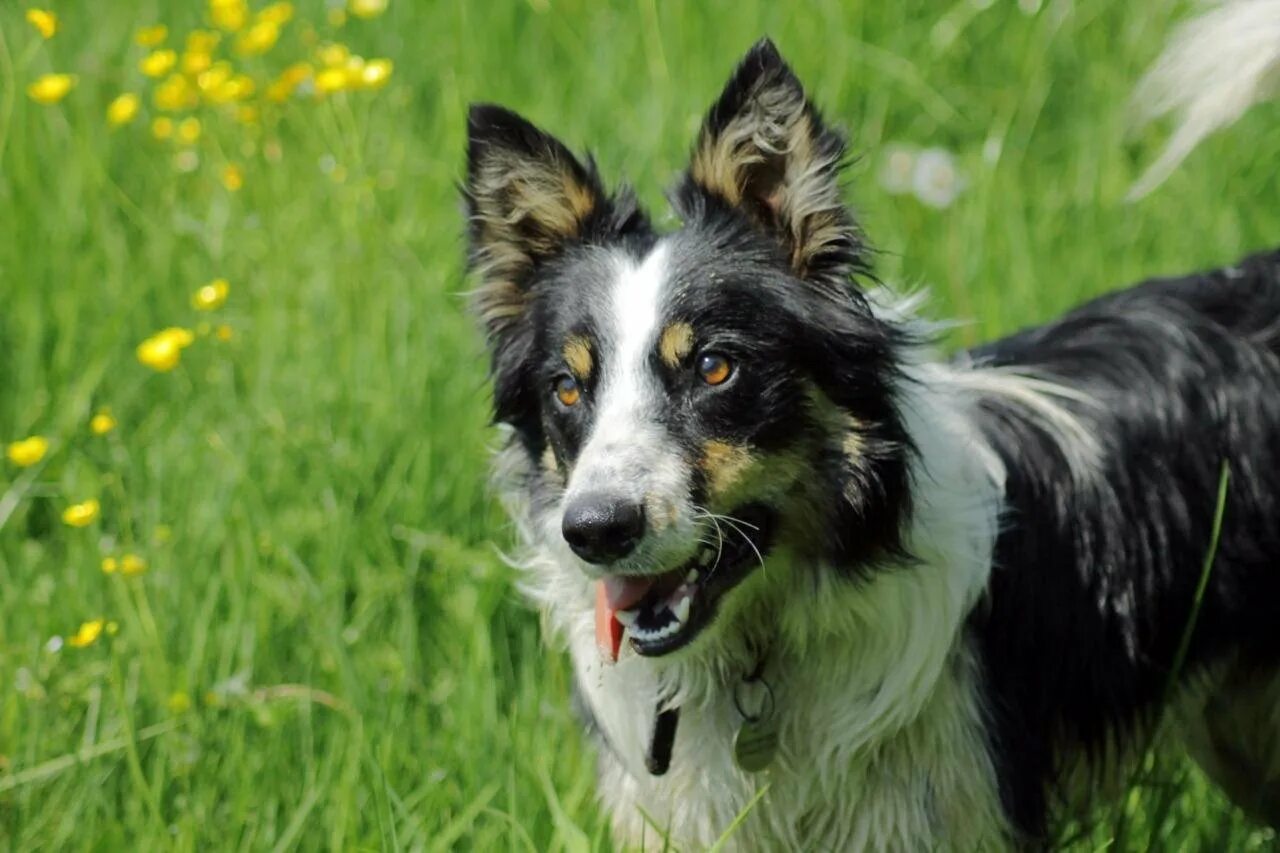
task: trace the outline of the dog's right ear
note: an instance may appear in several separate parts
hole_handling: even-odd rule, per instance
[[[472,105],[468,120],[467,175],[464,194],[469,222],[469,261],[479,280],[474,303],[491,343],[522,315],[526,307],[528,275],[539,262],[560,252],[568,242],[580,239],[592,220],[603,213],[608,203],[593,163],[583,165],[564,145],[513,112],[494,105]]]

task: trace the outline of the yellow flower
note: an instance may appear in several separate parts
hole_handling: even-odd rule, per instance
[[[178,364],[183,349],[190,345],[195,338],[190,330],[178,327],[170,327],[159,332],[143,341],[136,349],[136,356],[141,363],[159,372],[166,372],[173,369]]]
[[[383,13],[387,8],[388,4],[388,0],[349,0],[348,5],[349,11],[355,16],[366,19],[375,17]]]
[[[209,0],[210,15],[213,22],[218,28],[228,32],[234,32],[240,30],[247,22],[249,11],[247,2],[243,0]]]
[[[105,620],[101,618],[85,622],[81,624],[76,634],[66,640],[69,645],[76,648],[85,648],[96,642],[105,628]]]
[[[29,86],[27,91],[30,98],[42,104],[52,104],[61,101],[76,84],[77,79],[74,75],[64,74],[45,74]]]
[[[198,103],[198,91],[187,78],[180,74],[173,74],[155,88],[153,95],[153,102],[158,109],[165,111],[176,111],[194,108]]]
[[[174,130],[174,123],[172,119],[165,116],[155,118],[151,125],[151,131],[153,136],[157,139],[162,140],[166,140],[172,137]]]
[[[207,95],[215,91],[230,79],[232,75],[232,69],[230,63],[225,61],[220,61],[213,64],[204,71],[198,75],[196,82],[199,89]]]
[[[243,173],[240,167],[235,164],[227,164],[222,170],[220,178],[222,183],[227,190],[231,192],[237,192],[243,187]],[[198,301],[208,286],[197,291],[196,300]]]
[[[115,428],[117,424],[116,419],[106,410],[101,410],[92,417],[90,423],[90,429],[93,434],[97,436],[101,436],[107,434]]]
[[[109,105],[106,113],[107,121],[111,126],[116,127],[132,122],[137,116],[139,109],[139,99],[137,95],[132,93],[125,93],[116,97]]]
[[[183,714],[189,711],[192,706],[192,702],[191,698],[186,692],[180,691],[175,691],[168,697],[167,706],[170,712],[175,715]]]
[[[200,120],[194,117],[187,117],[180,122],[177,127],[177,137],[179,141],[185,144],[193,144],[199,140],[202,130],[202,126]]]
[[[122,575],[128,577],[139,575],[146,571],[147,565],[145,561],[137,555],[129,552],[121,557],[119,563],[119,568]]]
[[[50,39],[55,35],[58,29],[58,18],[53,12],[41,9],[31,8],[26,11],[26,19],[32,26],[36,28],[44,39]]]
[[[7,448],[6,455],[10,462],[19,467],[28,467],[37,463],[46,455],[49,445],[48,440],[41,436],[36,435],[10,443]]]
[[[318,94],[328,94],[342,91],[348,85],[348,76],[344,67],[329,67],[318,73],[315,79],[315,87]]]
[[[237,52],[245,56],[256,56],[268,52],[277,42],[280,29],[278,24],[270,20],[261,20],[255,23],[238,38],[236,44]]]
[[[89,499],[81,503],[74,504],[66,508],[62,514],[62,521],[69,526],[76,527],[84,527],[89,525],[99,516],[100,506],[98,499]]]
[[[147,77],[159,78],[172,70],[177,60],[177,53],[171,49],[163,49],[154,51],[143,58],[139,63],[139,68]]]
[[[155,47],[163,43],[166,39],[168,35],[168,27],[162,24],[142,28],[136,31],[134,39],[135,43],[144,47]]]
[[[197,29],[190,32],[186,37],[185,50],[194,53],[204,53],[213,54],[221,40],[221,34],[214,31]]]
[[[327,43],[317,48],[316,55],[322,65],[329,67],[344,66],[350,55],[350,49],[343,43]]]
[[[222,342],[227,342],[231,340],[234,334],[231,326],[224,324],[217,326],[215,331],[215,335],[218,340]]]
[[[45,453],[49,452],[49,440],[42,435],[31,435],[31,437],[22,439],[22,441],[10,443],[5,452],[11,462],[19,467],[28,467],[45,458]]]
[[[294,15],[294,8],[291,2],[277,2],[269,5],[260,10],[257,17],[259,21],[270,21],[278,26],[282,26],[292,19]]]
[[[113,557],[104,557],[101,563],[101,569],[104,574],[113,574],[118,570],[119,566],[118,561]]]
[[[385,85],[389,79],[393,70],[393,62],[389,59],[374,59],[365,64],[361,73],[360,83],[366,89],[378,89]]]
[[[240,74],[232,78],[221,81],[217,86],[206,93],[206,99],[212,103],[227,103],[252,97],[256,87],[254,81],[248,75]]]
[[[277,103],[286,100],[300,84],[313,76],[314,70],[310,64],[305,62],[298,62],[289,66],[281,73],[279,77],[268,86],[265,92],[267,99]]]
[[[189,76],[196,76],[207,70],[212,65],[212,57],[210,52],[186,50],[182,56],[182,69],[183,73]]]
[[[225,302],[229,294],[229,284],[224,278],[218,278],[201,287],[193,294],[192,301],[193,307],[201,311],[212,311],[222,306]]]
[[[241,106],[237,112],[236,118],[241,124],[250,125],[257,123],[260,114],[258,108],[253,106]]]

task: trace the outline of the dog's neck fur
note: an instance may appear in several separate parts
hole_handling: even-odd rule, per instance
[[[770,789],[735,836],[736,847],[750,847],[754,838],[809,849],[967,849],[1001,847],[1008,839],[981,717],[977,666],[964,632],[966,618],[987,585],[1005,472],[971,425],[968,412],[975,398],[955,369],[924,361],[910,365],[902,396],[903,413],[917,451],[914,509],[906,545],[916,561],[907,572],[884,566],[860,582],[798,564],[782,549],[725,600],[726,611],[696,648],[666,660],[627,654],[615,666],[602,663],[594,640],[591,587],[578,569],[555,553],[556,531],[525,528],[534,553],[527,591],[547,609],[554,628],[567,639],[580,690],[602,738],[600,791],[620,839],[632,845],[660,846],[660,827],[677,843],[703,847],[714,842],[766,783]],[[767,648],[766,675],[775,692],[781,748],[767,774],[746,775],[733,764],[733,739],[743,721],[733,702],[734,687],[759,661]],[[644,762],[659,699],[682,708],[670,771],[660,778],[648,774]],[[735,637],[719,625],[759,625],[769,636]]]

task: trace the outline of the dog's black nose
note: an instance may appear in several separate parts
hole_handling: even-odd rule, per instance
[[[645,522],[643,504],[607,495],[589,494],[573,499],[565,510],[562,523],[562,534],[573,551],[584,560],[596,564],[609,563],[625,556],[632,551],[644,532]]]

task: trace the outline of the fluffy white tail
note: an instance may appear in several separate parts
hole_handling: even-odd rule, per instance
[[[1169,113],[1177,113],[1177,127],[1161,155],[1130,188],[1129,200],[1142,197],[1158,186],[1206,136],[1238,119],[1251,105],[1280,91],[1280,0],[1215,0],[1205,12],[1183,25],[1138,85],[1133,102],[1142,124]]]

